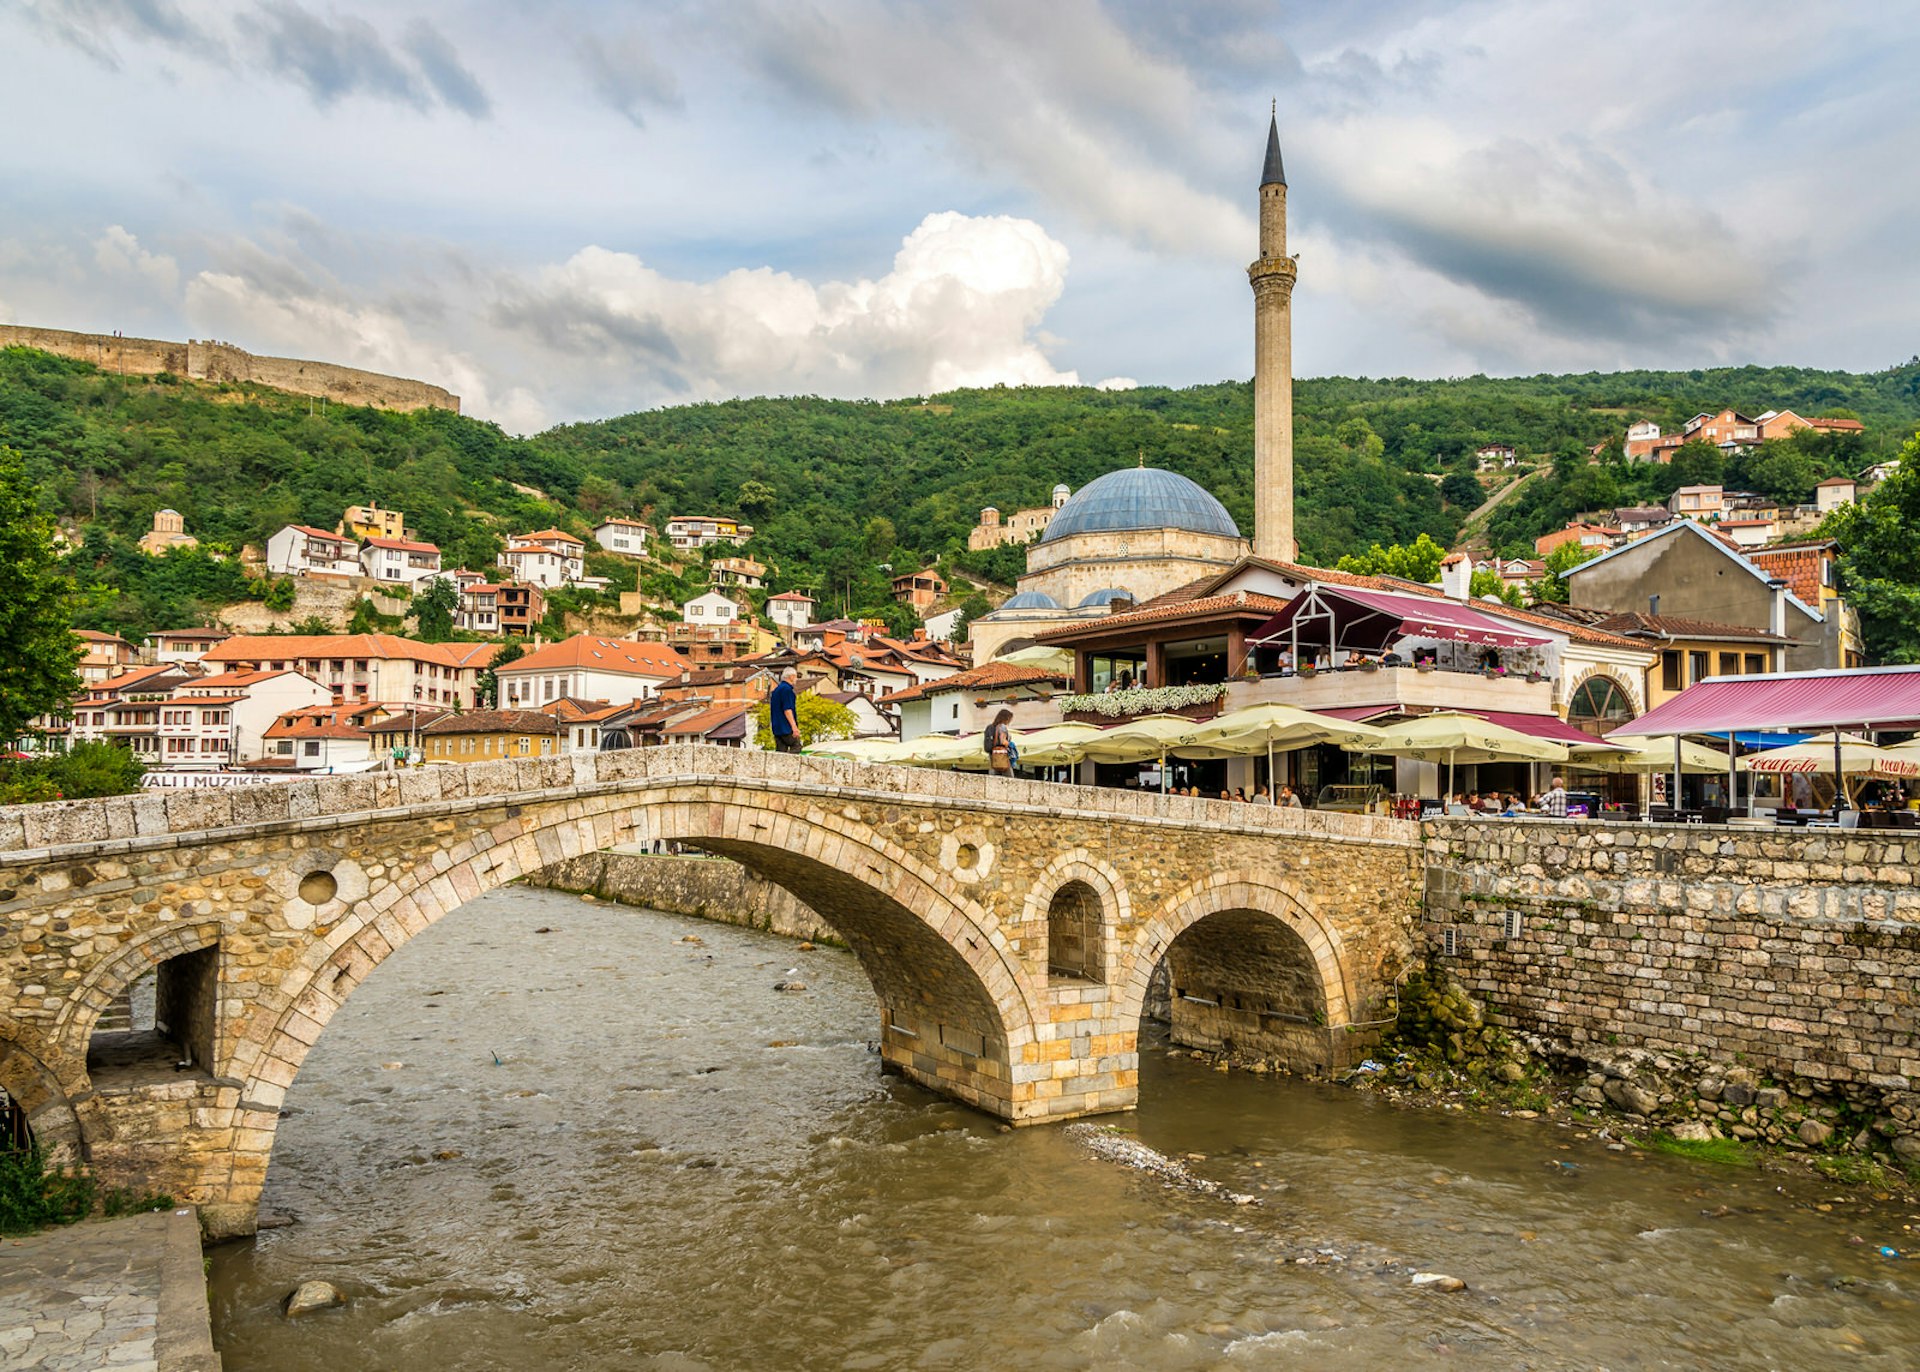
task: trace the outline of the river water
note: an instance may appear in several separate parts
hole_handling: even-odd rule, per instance
[[[1800,1179],[1610,1149],[1581,1126],[1405,1108],[1335,1087],[1222,1072],[1162,1049],[1143,1053],[1140,1110],[1112,1121],[1260,1205],[1239,1207],[1090,1156],[1082,1140],[1057,1126],[1014,1130],[879,1072],[873,995],[852,956],[739,929],[514,887],[480,900],[399,950],[337,1014],[288,1095],[263,1209],[294,1222],[212,1251],[214,1327],[228,1372],[370,1369],[873,1369],[1890,1368],[1920,1367],[1920,1264],[1878,1252],[1920,1243],[1920,1217]],[[288,1322],[278,1312],[286,1292],[304,1278],[331,1279],[353,1298],[346,1308]],[[1411,1285],[1420,1270],[1460,1276],[1469,1289],[1449,1295]],[[795,966],[808,991],[771,990]]]

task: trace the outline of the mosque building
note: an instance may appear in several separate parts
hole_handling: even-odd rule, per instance
[[[1286,185],[1276,117],[1271,120],[1259,195],[1260,257],[1248,269],[1255,298],[1255,532],[1250,544],[1218,499],[1181,473],[1143,466],[1108,472],[1066,498],[1060,486],[1039,538],[1028,546],[1027,567],[1014,596],[970,627],[976,663],[1028,644],[1038,635],[1120,611],[1235,567],[1252,552],[1274,560],[1293,558],[1292,399],[1290,300],[1298,264],[1286,254]]]

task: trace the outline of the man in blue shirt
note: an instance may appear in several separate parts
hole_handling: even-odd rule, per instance
[[[796,675],[794,668],[788,667],[782,672],[781,679],[772,692],[770,699],[770,724],[776,751],[783,753],[800,753],[801,745],[797,715],[797,698],[794,683]]]

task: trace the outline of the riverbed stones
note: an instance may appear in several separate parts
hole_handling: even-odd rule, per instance
[[[1442,1273],[1420,1272],[1412,1275],[1410,1282],[1413,1287],[1447,1293],[1455,1293],[1467,1290],[1467,1283],[1458,1277]]]
[[[1834,1130],[1831,1125],[1821,1120],[1809,1118],[1801,1120],[1795,1132],[1800,1142],[1811,1148],[1824,1147],[1833,1136]]]
[[[346,1304],[346,1296],[331,1283],[320,1280],[309,1280],[302,1283],[289,1293],[284,1306],[284,1315],[290,1319]]]
[[[1603,1093],[1608,1100],[1627,1113],[1649,1118],[1659,1110],[1659,1098],[1657,1094],[1634,1082],[1625,1080],[1609,1080],[1603,1089]]]
[[[1673,1138],[1683,1142],[1703,1142],[1711,1140],[1717,1136],[1713,1127],[1703,1120],[1693,1119],[1677,1122],[1670,1131]]]

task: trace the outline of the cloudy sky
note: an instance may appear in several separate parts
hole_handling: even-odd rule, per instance
[[[1263,0],[698,0],[592,4],[581,0],[0,0],[0,83],[11,118],[0,146],[0,322],[232,341],[252,350],[334,360],[439,382],[511,430],[741,393],[893,396],[991,382],[1185,384],[1250,375],[1254,195],[1270,100],[1278,100],[1301,273],[1294,314],[1298,373],[1430,376],[1757,362],[1879,369],[1919,351],[1920,29],[1908,0],[1823,6],[1767,1],[1264,4]]]

